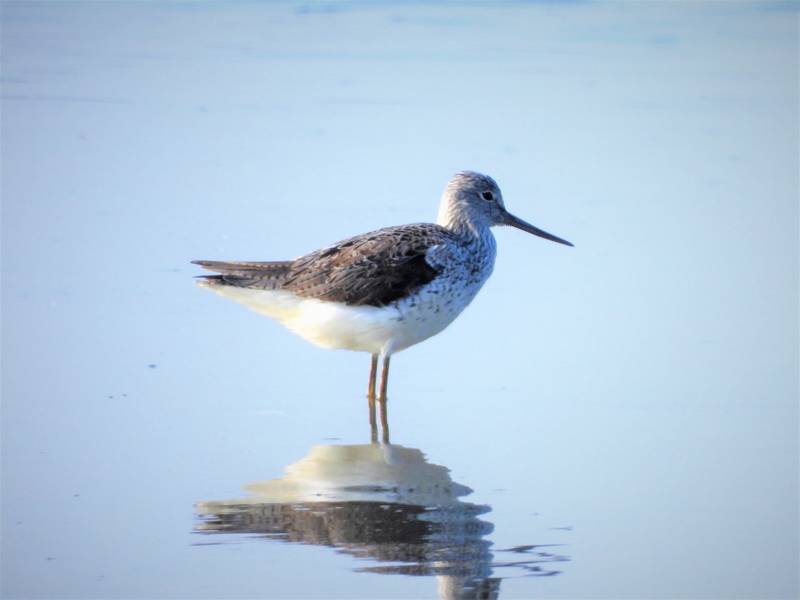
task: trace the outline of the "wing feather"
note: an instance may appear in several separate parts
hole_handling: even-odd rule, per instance
[[[356,305],[384,306],[410,293],[435,279],[441,269],[427,261],[427,253],[436,246],[452,238],[452,234],[441,226],[430,224],[415,224],[382,229],[349,239],[297,259],[294,263],[283,285],[283,289],[289,290],[301,296]]]
[[[197,260],[191,262],[220,275],[202,276],[205,281],[211,284],[236,286],[263,289],[277,289],[281,287],[282,283],[292,266],[292,261],[249,262],[237,261],[219,261]]]

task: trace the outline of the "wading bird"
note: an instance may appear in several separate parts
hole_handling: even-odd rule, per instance
[[[441,199],[437,223],[421,223],[388,227],[353,237],[289,261],[265,262],[230,262],[199,260],[194,263],[219,274],[201,277],[201,285],[279,321],[294,332],[318,346],[371,353],[371,364],[367,394],[373,440],[376,436],[376,383],[379,358],[383,360],[378,399],[385,440],[388,440],[387,397],[388,374],[391,356],[442,331],[465,309],[491,274],[496,256],[496,243],[490,227],[508,225],[561,244],[573,245],[516,217],[506,210],[499,187],[490,176],[464,170],[456,174],[447,185]]]

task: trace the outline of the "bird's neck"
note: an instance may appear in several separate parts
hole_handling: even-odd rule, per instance
[[[496,254],[496,241],[489,225],[481,223],[476,223],[467,219],[453,219],[444,221],[440,219],[437,223],[452,232],[462,239],[466,247],[470,248],[479,255],[483,256],[489,266],[489,272],[491,272],[491,266],[494,262],[494,258]]]
[[[464,238],[471,238],[484,239],[492,236],[490,229],[491,225],[486,219],[480,216],[474,215],[464,208],[464,205],[456,199],[445,196],[440,205],[437,222],[441,226]]]
[[[479,243],[484,242],[493,241],[494,237],[489,226],[483,224],[479,224],[469,221],[452,221],[445,223],[439,222],[438,224],[459,236],[468,242],[474,242]]]

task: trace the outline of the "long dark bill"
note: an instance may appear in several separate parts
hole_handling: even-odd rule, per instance
[[[517,228],[532,234],[554,242],[560,243],[569,246],[574,246],[571,242],[565,240],[540,229],[515,216],[507,212],[505,214],[504,224]]]

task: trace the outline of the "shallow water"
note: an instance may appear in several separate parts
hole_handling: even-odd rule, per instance
[[[798,591],[798,16],[793,3],[417,3],[2,3],[2,190],[3,212],[2,594],[8,598],[417,598],[489,596],[505,598],[790,598]],[[191,259],[285,259],[351,235],[386,225],[435,219],[437,198],[452,172],[467,167],[495,176],[513,213],[575,243],[571,249],[511,230],[499,230],[496,271],[473,304],[446,332],[393,358],[390,402],[392,445],[371,445],[364,396],[369,360],[365,355],[317,350],[268,320],[193,286]]]

